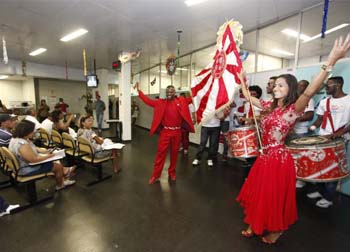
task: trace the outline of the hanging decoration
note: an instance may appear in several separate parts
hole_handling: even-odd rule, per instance
[[[65,63],[65,70],[66,76],[66,80],[68,80],[68,64],[66,60]]]
[[[177,65],[176,62],[176,57],[174,55],[170,55],[167,59],[166,63],[166,67],[168,75],[172,76],[175,73]]]
[[[4,37],[2,37],[3,51],[3,62],[6,64],[8,64],[8,57],[7,53],[6,42]]]
[[[156,82],[156,77],[154,77],[154,78],[150,83],[152,87]]]
[[[249,55],[249,51],[242,51],[244,50],[240,51],[239,55],[240,57],[241,62],[243,62],[247,59]]]
[[[26,62],[24,61],[22,61],[22,76],[24,77],[28,76],[26,74]]]
[[[83,52],[83,68],[85,78],[87,75],[87,70],[86,55],[86,51],[84,47]]]
[[[137,48],[137,50],[133,52],[124,52],[119,55],[119,60],[123,63],[125,63],[129,61],[133,60],[137,58],[141,55],[141,49],[139,48]]]
[[[230,20],[222,25],[219,29],[218,33],[215,55],[212,62],[208,66],[195,76],[191,84],[191,88],[194,106],[195,106],[196,116],[198,123],[210,119],[219,111],[233,101],[234,95],[238,92],[240,81],[238,75],[242,70],[242,63],[239,54],[239,47],[243,42],[243,37],[242,26],[238,21]]]
[[[322,23],[321,38],[325,38],[325,34],[327,26],[328,9],[329,5],[329,0],[325,0],[324,2],[324,6],[323,15]]]

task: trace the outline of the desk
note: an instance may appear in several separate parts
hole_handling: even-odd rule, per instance
[[[104,121],[107,122],[105,123],[111,124],[115,123],[116,125],[116,137],[118,142],[122,142],[122,122],[120,120],[116,119],[109,119]]]

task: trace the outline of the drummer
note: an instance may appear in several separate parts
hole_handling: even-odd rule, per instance
[[[248,125],[254,124],[253,113],[254,108],[254,113],[257,119],[259,119],[259,117],[261,109],[257,107],[253,106],[253,108],[253,110],[251,106],[249,102],[247,101],[245,104],[245,120],[244,118],[245,123],[243,124]],[[262,89],[257,85],[252,85],[254,86],[249,86],[250,95],[259,99],[261,99],[260,98],[262,94]]]
[[[310,125],[310,130],[313,131],[320,126],[319,135],[326,136],[330,138],[343,137],[346,143],[347,157],[347,166],[349,169],[349,143],[350,137],[348,124],[350,120],[350,95],[343,92],[343,85],[344,81],[342,77],[338,76],[329,78],[325,86],[326,93],[331,96],[322,100],[321,101],[316,111],[317,119],[311,127]],[[311,193],[307,194],[307,197],[314,199],[320,199],[316,202],[316,206],[323,208],[328,208],[333,204],[333,200],[335,196],[338,181],[334,182],[322,183],[317,184],[317,190]]]

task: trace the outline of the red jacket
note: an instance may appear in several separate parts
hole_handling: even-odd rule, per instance
[[[166,104],[166,99],[151,99],[147,96],[140,90],[139,92],[139,96],[142,101],[146,104],[154,108],[154,111],[152,123],[150,131],[150,135],[153,135],[161,125],[161,122],[164,115]],[[188,105],[192,102],[192,98],[185,98],[181,96],[175,98],[175,101],[178,102],[179,106],[178,106],[180,114],[183,119],[183,124],[182,126],[187,128],[190,132],[194,132],[194,127],[190,113]]]

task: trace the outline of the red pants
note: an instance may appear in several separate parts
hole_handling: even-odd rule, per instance
[[[172,176],[175,175],[177,157],[178,155],[178,151],[181,140],[181,130],[172,130],[162,129],[160,133],[160,137],[158,143],[158,147],[156,155],[156,158],[152,175],[152,177],[159,178],[161,175],[166,158],[168,150],[170,144],[170,165],[168,169],[168,174]]]
[[[189,131],[186,129],[183,128],[181,129],[182,133],[182,146],[184,150],[188,150],[189,146]]]

